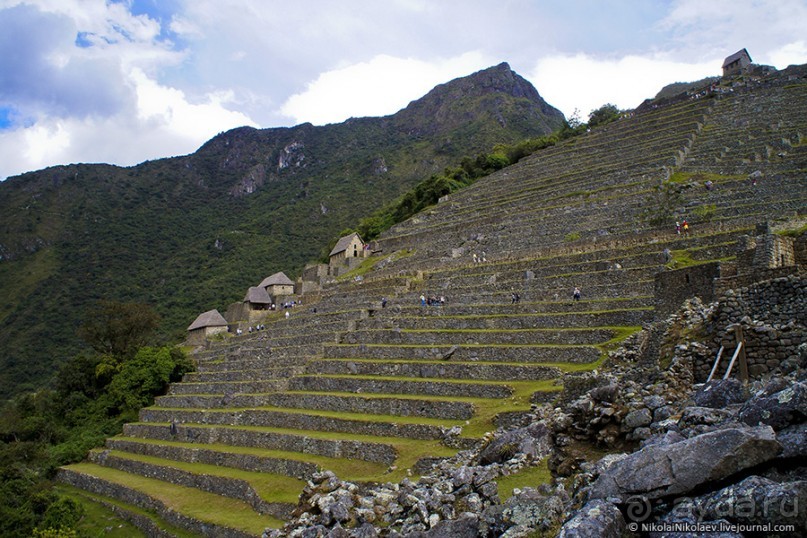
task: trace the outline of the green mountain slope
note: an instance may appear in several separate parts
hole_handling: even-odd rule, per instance
[[[238,128],[216,136],[191,155],[145,162],[130,169],[107,165],[73,164],[25,174],[0,183],[0,355],[0,398],[42,386],[56,366],[82,348],[75,332],[88,309],[99,299],[152,304],[163,317],[163,338],[177,339],[198,312],[239,300],[245,289],[281,269],[293,277],[340,231],[425,178],[466,156],[489,150],[495,143],[506,143],[549,133],[565,121],[561,113],[547,104],[528,82],[503,64],[439,86],[395,115],[379,118],[359,118],[332,125],[266,129]]]

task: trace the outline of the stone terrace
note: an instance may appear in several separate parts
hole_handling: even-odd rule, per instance
[[[562,373],[590,370],[620,341],[654,317],[654,275],[665,268],[660,255],[665,248],[695,263],[733,258],[740,235],[751,232],[760,218],[804,213],[806,157],[802,141],[807,126],[805,81],[782,76],[764,84],[741,87],[719,98],[684,101],[627,118],[544,151],[483,180],[386,233],[377,243],[383,254],[362,280],[341,280],[292,310],[288,320],[279,312],[267,317],[265,330],[214,343],[194,355],[199,369],[177,384],[84,463],[63,468],[60,479],[84,490],[87,495],[157,524],[210,536],[259,536],[264,527],[278,527],[292,509],[306,479],[317,469],[333,469],[341,479],[361,482],[395,480],[424,471],[429,463],[477,443],[505,417],[512,423],[535,402],[553,398]],[[659,214],[661,185],[679,187],[669,214]],[[690,236],[674,234],[671,225],[683,216],[692,224]],[[421,306],[420,295],[446,298],[444,305]],[[758,169],[765,177],[754,187],[747,176]],[[572,301],[571,289],[580,286],[583,300]],[[704,176],[715,182],[712,191],[703,187]],[[487,261],[474,263],[471,255],[484,253]]]

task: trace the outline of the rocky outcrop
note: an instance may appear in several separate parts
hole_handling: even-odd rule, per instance
[[[650,445],[616,462],[605,470],[592,485],[589,494],[592,499],[619,499],[622,503],[633,495],[641,495],[650,500],[687,493],[706,483],[720,481],[745,469],[754,467],[772,459],[781,451],[781,446],[776,440],[773,430],[768,425],[752,428],[726,428],[669,444]]]

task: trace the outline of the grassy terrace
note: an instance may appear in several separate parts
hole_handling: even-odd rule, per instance
[[[158,515],[164,519],[164,512],[177,512],[202,522],[231,529],[258,536],[268,527],[277,528],[282,526],[282,521],[271,516],[258,514],[245,502],[183,486],[179,486],[159,480],[89,463],[80,463],[66,467],[68,471],[77,472],[145,494],[161,505]]]

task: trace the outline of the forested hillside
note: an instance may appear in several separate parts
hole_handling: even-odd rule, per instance
[[[196,313],[241,299],[245,290],[273,272],[282,271],[293,277],[341,231],[432,174],[499,143],[509,143],[549,133],[565,123],[561,113],[546,103],[529,83],[503,64],[439,86],[395,115],[379,118],[360,118],[333,125],[267,129],[239,128],[216,136],[191,155],[150,161],[128,168],[99,164],[72,164],[21,175],[0,183],[0,340],[0,398],[40,387],[58,366],[82,348],[75,331],[98,300],[150,304],[160,313],[163,340],[176,342]]]

